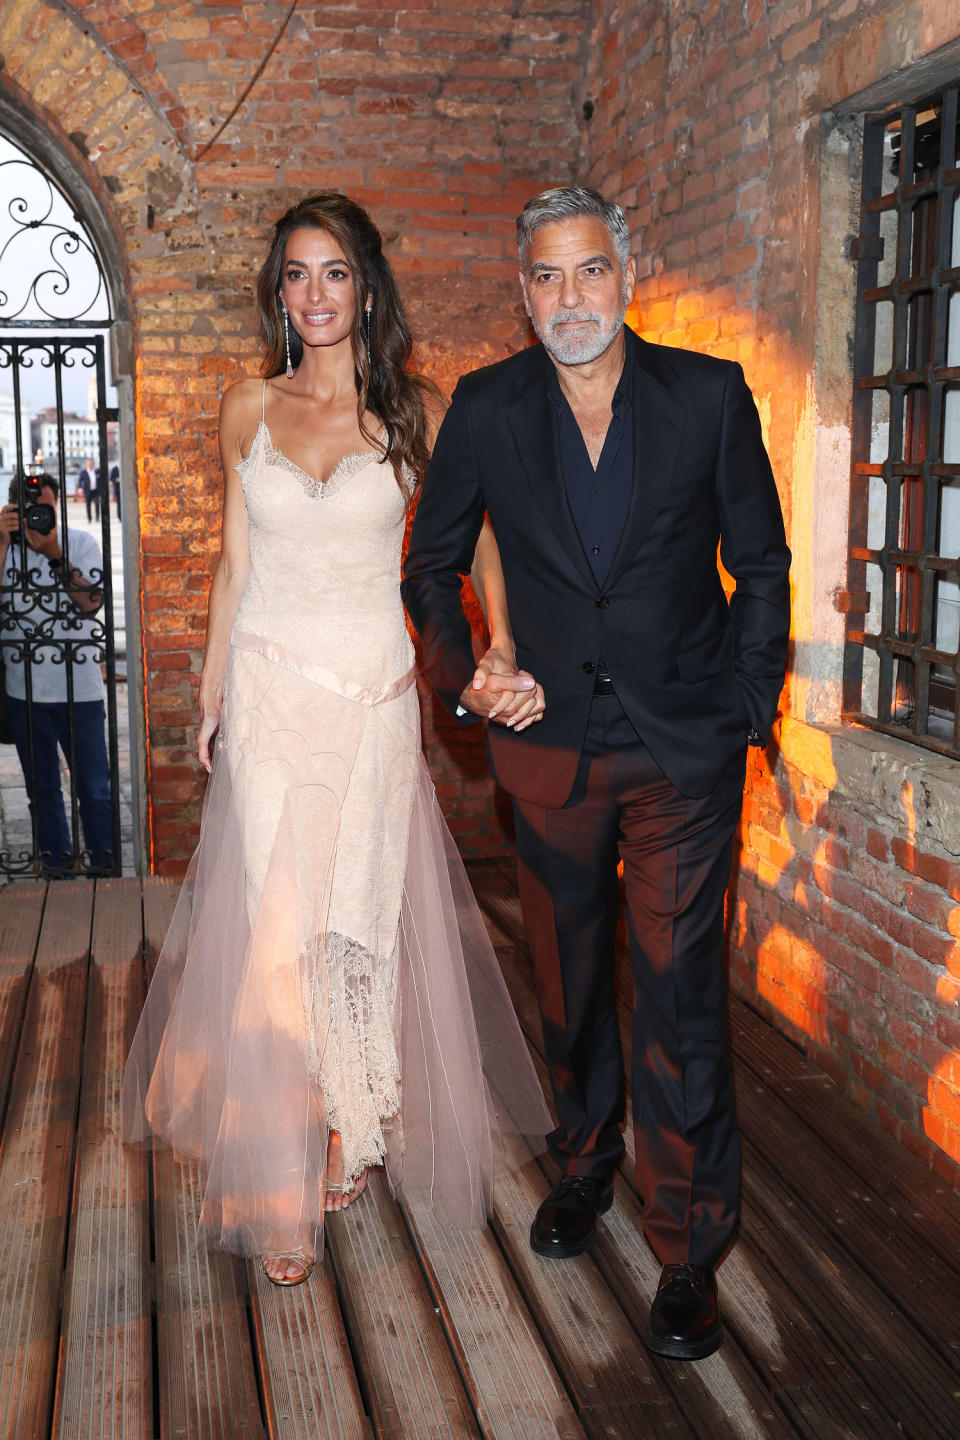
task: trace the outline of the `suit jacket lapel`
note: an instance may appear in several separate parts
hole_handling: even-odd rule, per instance
[[[575,562],[592,590],[596,586],[567,497],[558,449],[556,416],[548,392],[549,373],[544,368],[551,363],[545,353],[541,352],[539,365],[535,364],[528,385],[518,392],[507,406],[507,420],[530,486],[547,523]]]
[[[636,551],[652,524],[675,478],[685,413],[684,408],[670,392],[676,382],[675,373],[665,364],[660,362],[659,353],[646,345],[627,329],[626,340],[633,352],[633,425],[634,465],[631,498],[625,523],[604,586],[609,588]]]

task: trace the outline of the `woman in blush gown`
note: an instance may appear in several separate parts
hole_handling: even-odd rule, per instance
[[[233,1252],[258,1255],[274,1284],[305,1281],[321,1246],[324,1214],[358,1199],[369,1167],[385,1161],[392,1187],[436,1206],[452,1224],[480,1224],[488,1213],[500,1130],[541,1138],[549,1125],[543,1098],[462,865],[441,817],[422,755],[412,647],[399,594],[401,550],[408,510],[428,457],[432,387],[407,371],[411,336],[378,232],[364,210],[336,192],[322,192],[282,216],[257,285],[267,378],[240,381],[224,394],[219,427],[225,486],[221,558],[212,582],[200,699],[199,756],[210,773],[199,841],[160,956],[123,1080],[124,1138],[161,1143],[199,1163],[204,1185],[200,1232]],[[543,694],[531,684],[506,700],[512,724],[528,725],[542,712]]]

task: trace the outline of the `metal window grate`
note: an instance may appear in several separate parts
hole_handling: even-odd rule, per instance
[[[960,167],[958,163],[958,83],[932,97],[865,118],[861,228],[852,250],[858,269],[854,369],[848,587],[837,602],[847,615],[843,683],[843,716],[960,759],[960,233]]]

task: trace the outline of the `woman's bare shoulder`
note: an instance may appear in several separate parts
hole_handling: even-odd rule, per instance
[[[224,391],[220,407],[219,430],[222,453],[232,460],[239,459],[248,454],[263,414],[263,380],[249,377],[236,381]]]
[[[256,377],[243,377],[227,387],[222,396],[220,412],[221,427],[225,423],[242,427],[254,416],[259,420],[261,412],[264,381]]]

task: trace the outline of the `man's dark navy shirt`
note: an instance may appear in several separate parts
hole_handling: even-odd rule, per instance
[[[634,421],[632,406],[632,380],[633,360],[630,347],[626,347],[625,364],[612,399],[612,415],[596,470],[592,466],[583,436],[554,371],[548,391],[557,413],[559,451],[565,489],[582,544],[597,583],[601,587],[608,573],[626,521],[633,481]]]

